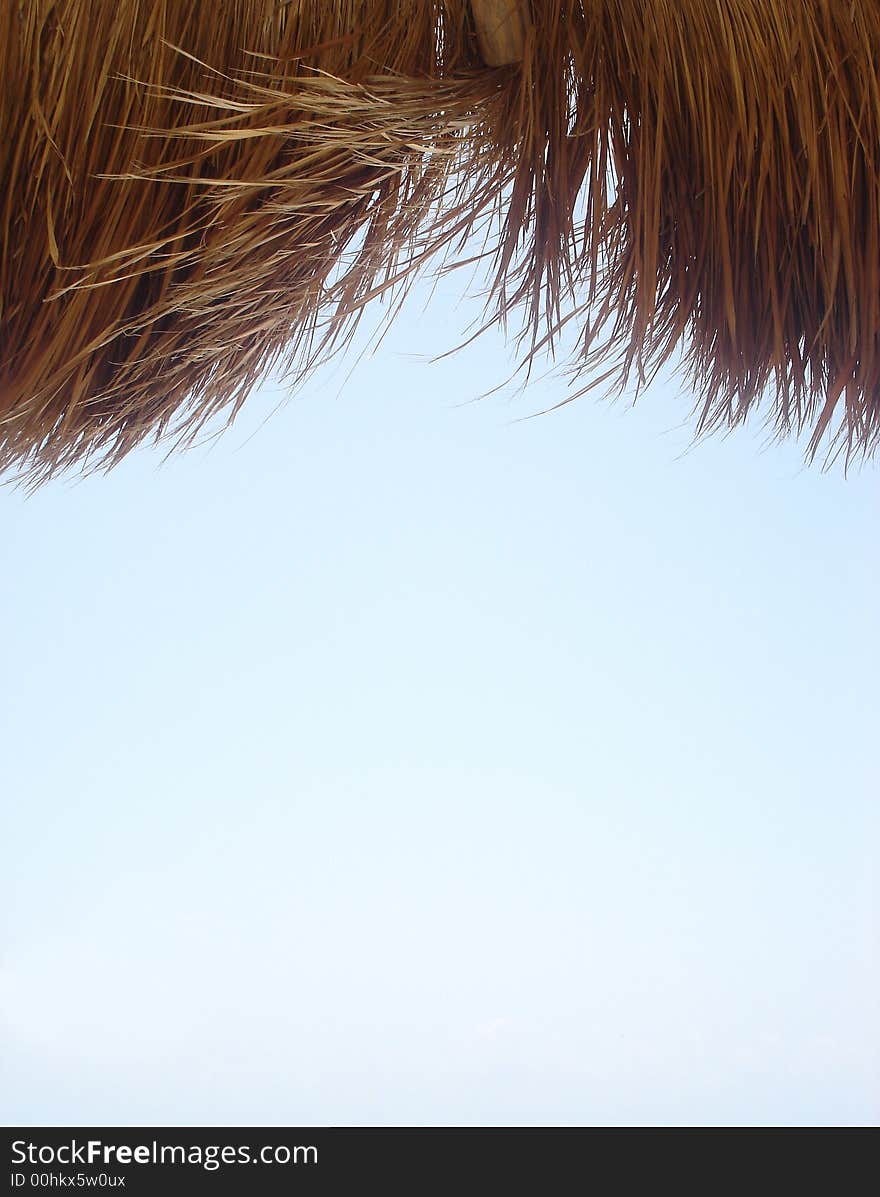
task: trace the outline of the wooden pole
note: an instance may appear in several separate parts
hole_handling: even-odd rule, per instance
[[[525,12],[525,0],[471,0],[472,9],[480,53],[487,66],[501,66],[521,61],[524,53],[526,21]]]

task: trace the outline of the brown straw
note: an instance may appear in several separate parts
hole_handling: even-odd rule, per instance
[[[281,362],[296,380],[343,345],[364,305],[443,252],[474,254],[466,236],[495,211],[497,235],[484,246],[493,282],[493,320],[520,314],[525,355],[549,347],[566,321],[578,329],[579,375],[591,385],[641,383],[679,354],[698,394],[697,431],[731,426],[757,408],[778,434],[804,434],[808,454],[870,455],[880,435],[880,4],[871,0],[236,0],[0,0],[0,230],[0,467],[35,482],[70,464],[111,464],[147,437],[189,441],[218,411],[233,416],[259,377]]]

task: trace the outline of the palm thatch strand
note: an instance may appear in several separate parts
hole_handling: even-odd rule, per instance
[[[71,463],[112,464],[146,437],[192,438],[216,412],[234,415],[258,377],[280,362],[296,378],[343,345],[364,306],[444,251],[455,261],[474,229],[483,229],[494,298],[489,320],[520,314],[525,356],[552,346],[564,324],[578,329],[577,368],[583,380],[641,384],[679,352],[699,397],[698,430],[731,426],[759,407],[779,434],[804,434],[809,453],[870,454],[880,436],[880,6],[872,0],[227,0],[0,0],[0,467],[35,481]]]

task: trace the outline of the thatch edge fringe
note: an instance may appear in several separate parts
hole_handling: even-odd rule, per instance
[[[366,304],[445,251],[460,250],[487,209],[497,211],[501,234],[484,250],[491,265],[494,320],[521,313],[525,355],[547,350],[573,318],[581,325],[576,387],[643,385],[681,347],[699,396],[698,433],[738,424],[760,406],[778,435],[806,434],[808,454],[871,455],[880,435],[880,7],[862,0],[846,6],[753,0],[690,0],[686,23],[677,4],[619,0],[529,0],[521,63],[491,71],[481,61],[470,9],[464,1],[373,0],[287,6],[266,20],[264,5],[237,3],[222,34],[199,23],[197,6],[38,0],[23,24],[19,6],[0,0],[0,62],[7,68],[0,159],[6,190],[0,304],[0,466],[36,481],[72,464],[112,464],[146,437],[188,442],[221,410],[233,416],[258,378],[279,362],[295,381],[345,344]],[[30,115],[20,121],[21,96],[29,96]]]

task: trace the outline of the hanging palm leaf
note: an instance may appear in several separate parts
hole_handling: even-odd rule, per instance
[[[218,411],[233,416],[258,378],[282,360],[296,379],[343,346],[365,304],[443,253],[474,254],[468,238],[491,211],[497,218],[484,250],[493,282],[494,319],[520,314],[525,355],[547,348],[567,321],[577,328],[580,377],[588,382],[642,383],[679,352],[698,394],[697,429],[735,425],[757,408],[781,434],[803,434],[808,452],[872,453],[880,431],[880,4],[869,0],[415,0],[0,0],[0,212],[0,466],[35,480],[73,463],[113,463],[145,438],[172,436],[185,443]]]

